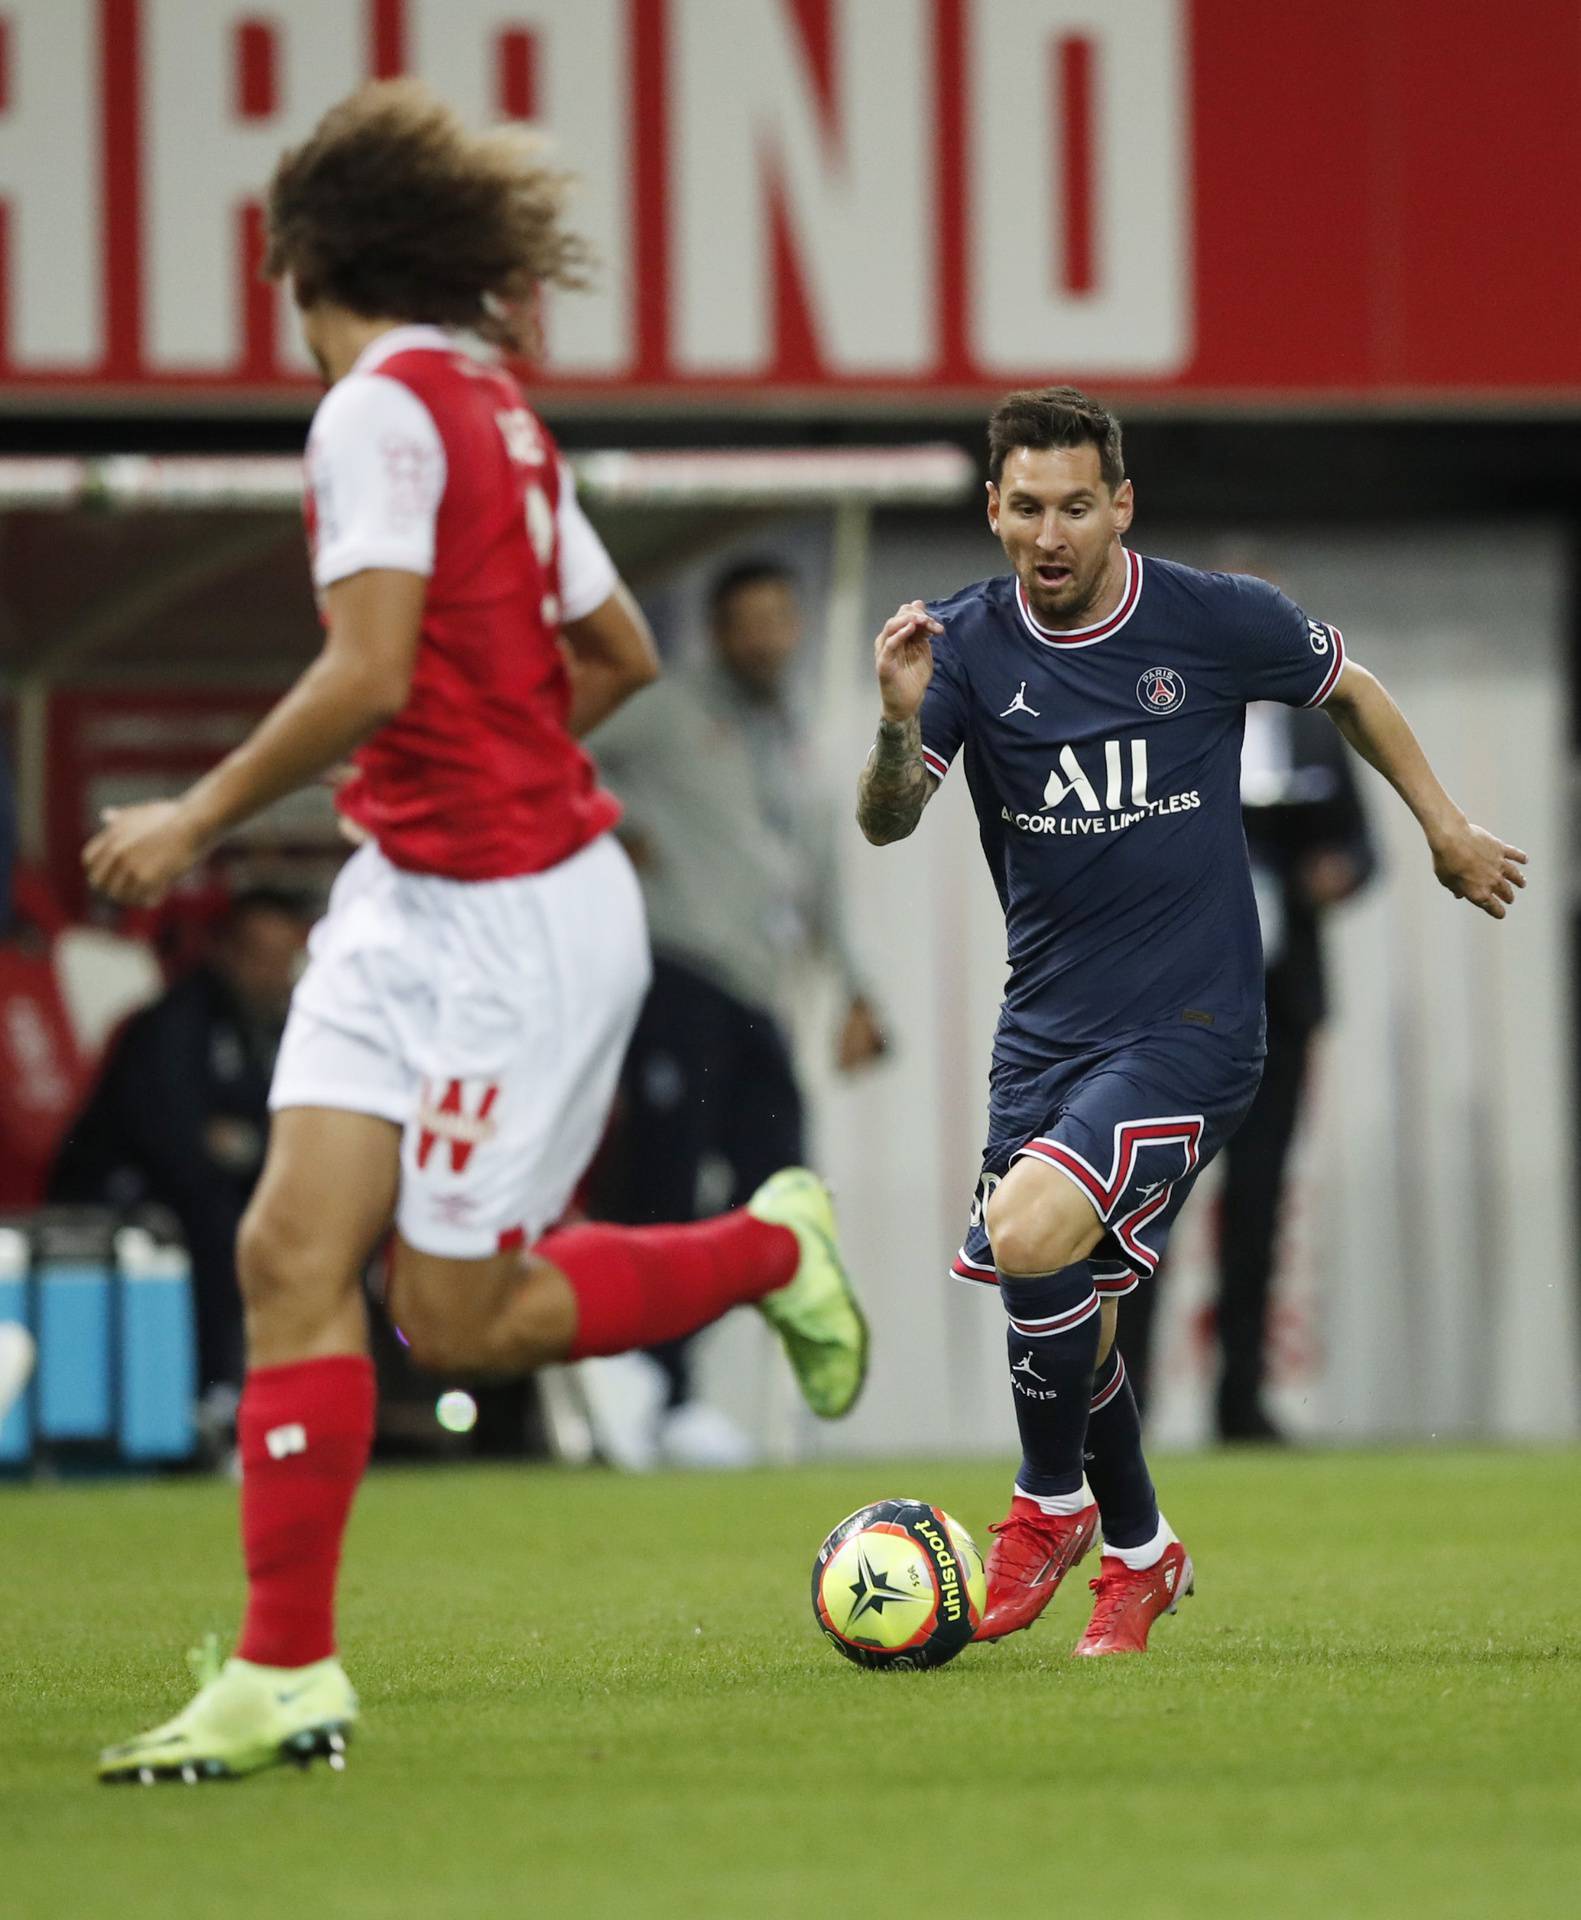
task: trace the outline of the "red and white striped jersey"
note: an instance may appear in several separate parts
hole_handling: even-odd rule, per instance
[[[575,500],[573,483],[549,435],[506,370],[471,356],[442,328],[406,325],[379,336],[320,403],[308,438],[306,511],[315,585],[321,590],[366,568],[423,573],[429,582],[410,696],[404,709],[360,749],[336,803],[400,868],[478,882],[540,871],[562,862],[617,822],[619,805],[598,783],[592,762],[567,730],[571,686],[559,645],[561,623],[591,613],[616,586],[615,569]]]

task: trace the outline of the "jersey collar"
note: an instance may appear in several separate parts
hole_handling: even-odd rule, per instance
[[[1144,571],[1142,557],[1129,549],[1123,549],[1127,570],[1126,582],[1119,607],[1104,620],[1088,627],[1071,630],[1055,630],[1042,626],[1032,614],[1019,578],[1015,582],[1016,605],[1023,624],[1031,635],[1045,645],[1063,648],[1078,648],[1092,645],[1116,632],[1128,622],[1140,601]]]
[[[358,373],[371,373],[397,354],[412,350],[457,351],[459,343],[455,335],[443,328],[434,325],[414,323],[398,326],[374,338],[359,354],[350,371]]]

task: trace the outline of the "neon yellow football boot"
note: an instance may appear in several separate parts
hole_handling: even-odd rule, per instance
[[[344,1769],[346,1748],[358,1711],[357,1697],[337,1658],[331,1657],[301,1668],[266,1667],[234,1657],[221,1663],[215,1636],[187,1657],[200,1689],[188,1706],[172,1720],[121,1744],[103,1749],[96,1769],[101,1782],[153,1784],[176,1782],[190,1785],[245,1775],[275,1764],[293,1762],[305,1768],[319,1757],[337,1771]]]
[[[747,1204],[747,1211],[765,1223],[787,1227],[797,1238],[801,1256],[793,1278],[757,1303],[779,1335],[808,1405],[821,1418],[841,1417],[854,1405],[864,1383],[868,1363],[869,1330],[841,1258],[830,1194],[823,1181],[805,1168],[786,1168],[762,1183]]]

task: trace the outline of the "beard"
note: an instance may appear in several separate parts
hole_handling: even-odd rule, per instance
[[[1100,557],[1089,573],[1084,574],[1072,567],[1068,580],[1052,591],[1038,580],[1036,560],[1031,561],[1022,579],[1028,602],[1036,613],[1040,611],[1049,617],[1076,623],[1094,606],[1101,594],[1107,571],[1107,554]]]

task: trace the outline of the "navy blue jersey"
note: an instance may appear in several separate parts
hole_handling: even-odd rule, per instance
[[[1260,1044],[1264,982],[1260,938],[1242,823],[1238,777],[1245,705],[1254,699],[1313,706],[1328,698],[1344,665],[1343,638],[1260,579],[1204,572],[1126,551],[1127,586],[1119,608],[1102,623],[1066,633],[1040,627],[1013,575],[982,582],[929,609],[946,629],[933,643],[934,673],[920,715],[925,763],[940,780],[961,751],[984,848],[1006,916],[1010,973],[995,1051],[1001,1059],[1037,1062],[1054,1050],[1102,1048],[1184,1020]]]

